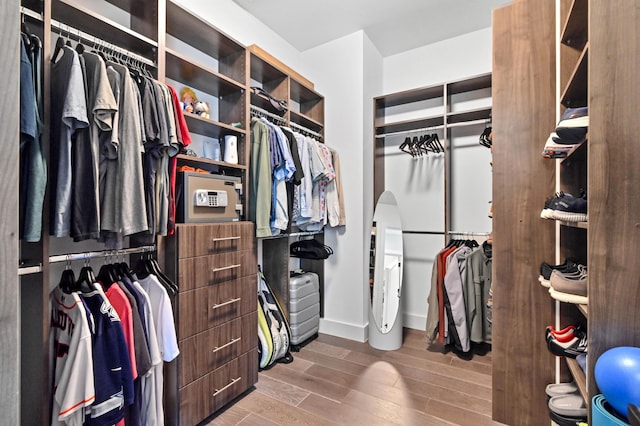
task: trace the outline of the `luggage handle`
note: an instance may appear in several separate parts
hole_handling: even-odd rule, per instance
[[[226,237],[214,238],[211,240],[214,242],[227,241],[234,240],[238,240],[242,237],[238,236],[234,236],[230,237]]]
[[[222,346],[216,347],[211,351],[214,353],[215,353],[223,349],[240,341],[241,340],[241,336],[237,338],[233,339]]]
[[[218,272],[231,269],[237,268],[241,267],[241,264],[233,264],[235,265],[224,266],[226,267],[214,268],[213,267],[212,272]]]
[[[215,397],[219,394],[224,391],[237,382],[241,380],[241,376],[240,376],[236,378],[231,380],[232,381],[220,389],[215,389],[215,391],[212,396]]]
[[[218,304],[214,305],[212,308],[212,310],[214,310],[224,306],[238,302],[242,299],[240,298],[234,298],[236,299],[231,299],[225,302]]]

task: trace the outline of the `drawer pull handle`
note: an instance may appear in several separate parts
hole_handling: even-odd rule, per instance
[[[242,237],[238,236],[233,236],[231,237],[227,237],[213,238],[212,241],[215,242],[225,241],[238,240]]]
[[[214,310],[227,305],[239,302],[242,299],[240,298],[234,298],[236,299],[231,299],[225,302],[218,304],[215,305],[211,308]]]
[[[227,347],[240,341],[242,337],[238,337],[238,338],[233,339],[225,344],[219,347],[214,348],[211,352],[215,353]]]
[[[213,397],[215,397],[219,394],[224,391],[237,382],[241,380],[241,376],[237,378],[230,380],[232,381],[220,389],[216,389],[213,395]]]
[[[235,264],[234,265],[224,266],[226,267],[215,268],[211,270],[214,272],[218,272],[231,269],[237,268],[241,267],[241,264]]]

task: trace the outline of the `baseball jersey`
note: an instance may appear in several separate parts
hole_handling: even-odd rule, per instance
[[[129,355],[120,320],[115,310],[106,297],[99,285],[95,284],[95,291],[88,293],[82,293],[80,297],[84,300],[94,317],[95,331],[92,336],[95,394],[95,401],[87,411],[85,425],[98,426],[112,426],[124,418],[124,406],[132,404],[134,396],[133,387],[133,380]]]
[[[93,403],[95,399],[91,334],[86,312],[78,295],[74,293],[66,294],[57,286],[50,295],[51,324],[50,333],[51,354],[53,359],[54,380],[51,425],[82,426],[84,419],[84,408]]]

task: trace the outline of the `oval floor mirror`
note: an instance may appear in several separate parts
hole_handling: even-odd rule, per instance
[[[403,331],[401,295],[403,268],[403,244],[400,211],[393,193],[386,190],[379,198],[376,206],[373,220],[370,253],[370,277],[369,284],[371,301],[369,313],[369,344],[374,348],[386,350],[393,350],[401,348]]]

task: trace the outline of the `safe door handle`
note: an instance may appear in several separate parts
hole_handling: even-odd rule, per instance
[[[214,305],[212,308],[214,310],[222,307],[228,305],[241,301],[241,298],[234,298],[222,303]]]
[[[241,341],[241,337],[239,337],[234,339],[221,346],[217,347],[216,347],[211,351],[214,353],[215,353],[223,349],[240,341]]]
[[[230,380],[232,381],[220,389],[216,389],[212,396],[215,397],[219,394],[224,391],[237,382],[241,380],[241,376],[238,376],[240,377]]]
[[[214,238],[211,240],[214,242],[229,241],[234,240],[238,240],[242,237],[238,236],[234,236],[230,237],[226,237]]]
[[[212,272],[218,272],[233,269],[241,267],[241,264],[233,264],[235,265],[224,266],[226,267],[214,268],[213,267]]]

